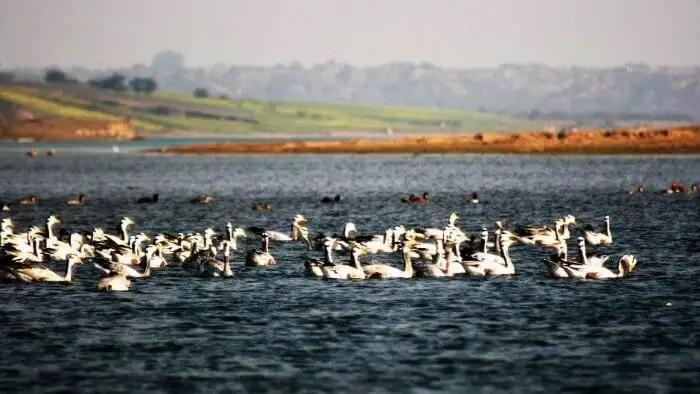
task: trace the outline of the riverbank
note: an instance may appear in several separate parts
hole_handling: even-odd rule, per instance
[[[162,148],[156,152],[163,153],[188,154],[247,154],[254,153],[277,154],[310,153],[322,154],[327,153],[356,153],[361,154],[384,153],[486,153],[541,154],[607,154],[700,153],[700,124],[669,128],[567,131],[558,133],[546,132],[512,133],[489,133],[466,135],[441,135],[414,137],[401,137],[376,139],[365,138],[357,139],[311,141],[280,141],[236,143],[232,142],[188,145]]]

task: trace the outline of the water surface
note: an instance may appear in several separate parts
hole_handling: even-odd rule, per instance
[[[247,239],[234,256],[235,280],[203,280],[173,266],[155,273],[152,279],[137,281],[130,293],[106,294],[94,291],[99,274],[88,264],[78,267],[74,285],[0,285],[0,391],[104,391],[403,392],[535,392],[602,390],[621,392],[692,391],[699,384],[700,340],[698,264],[700,256],[699,197],[659,194],[671,181],[700,182],[700,156],[554,157],[491,155],[442,155],[173,156],[103,154],[109,150],[67,150],[54,157],[27,158],[18,150],[4,150],[0,156],[0,200],[12,200],[28,194],[39,195],[40,205],[8,212],[20,229],[42,222],[49,214],[58,214],[67,230],[88,230],[98,226],[112,231],[123,214],[136,220],[135,230],[149,233],[201,231],[208,226],[221,230],[227,220],[239,226],[257,225],[285,231],[296,212],[308,216],[312,232],[339,232],[346,221],[354,221],[362,232],[381,232],[390,225],[443,226],[449,212],[458,211],[465,231],[474,233],[500,219],[508,226],[521,222],[548,223],[560,215],[575,214],[579,223],[599,224],[604,215],[611,215],[615,244],[605,250],[615,261],[626,252],[638,256],[638,271],[628,279],[604,282],[555,280],[548,278],[541,260],[550,252],[515,246],[511,252],[518,274],[510,278],[376,281],[343,284],[303,276],[304,245],[271,245],[280,266],[268,269],[242,268],[243,251],[258,243]],[[402,195],[429,191],[432,202],[421,207],[400,203]],[[82,207],[68,207],[64,201],[80,192],[87,194],[89,203]],[[205,192],[217,200],[210,206],[191,205],[187,200]],[[135,205],[136,198],[159,192],[162,201],[154,205]],[[249,208],[259,200],[273,204],[273,212],[255,212]],[[321,196],[341,194],[341,205],[320,205]],[[625,193],[636,184],[644,184],[651,192],[637,196]],[[478,190],[484,203],[468,205],[467,194]],[[398,264],[398,255],[370,257]]]

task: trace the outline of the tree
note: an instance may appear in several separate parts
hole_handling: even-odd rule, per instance
[[[201,98],[205,98],[209,97],[209,93],[207,89],[203,88],[198,88],[194,90],[193,95],[196,97]]]
[[[131,88],[134,92],[139,93],[149,94],[156,90],[157,86],[156,81],[152,78],[143,78],[137,77],[130,80],[129,84]]]
[[[59,69],[54,68],[47,70],[45,74],[44,79],[47,83],[73,83],[77,82],[76,80],[68,77],[67,74]]]
[[[125,76],[117,73],[115,73],[110,76],[102,79],[94,79],[89,81],[89,84],[98,88],[114,90],[118,91],[122,91],[126,90],[126,86],[124,84]]]

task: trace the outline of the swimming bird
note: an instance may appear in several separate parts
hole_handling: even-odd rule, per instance
[[[267,203],[259,202],[261,203],[257,203],[252,206],[251,209],[255,211],[271,211],[272,209],[272,205],[268,203]]]
[[[280,242],[285,242],[303,239],[307,244],[310,251],[311,247],[311,243],[309,239],[308,228],[307,229],[308,220],[302,214],[296,214],[292,221],[291,230],[289,234],[254,226],[246,228],[246,231],[258,235],[262,235],[262,233],[266,233],[268,238],[273,241]]]
[[[238,250],[237,245],[237,239],[240,237],[246,237],[247,235],[244,229],[236,227],[235,230],[231,222],[226,222],[226,236],[225,240],[229,242],[230,247],[234,250]]]
[[[379,279],[402,278],[413,278],[415,271],[411,259],[411,248],[415,242],[413,239],[408,239],[403,242],[401,252],[402,250],[402,256],[404,267],[401,269],[385,264],[373,264],[362,266],[367,279]]]
[[[425,192],[421,195],[417,195],[411,194],[406,198],[402,198],[401,201],[407,203],[420,204],[424,204],[428,203],[430,199],[429,196],[428,192]]]
[[[321,203],[326,204],[336,203],[340,203],[341,199],[341,196],[338,194],[333,197],[325,196],[321,199]]]
[[[146,257],[148,264],[152,268],[165,268],[168,264],[167,260],[164,258],[162,248],[159,244],[151,244],[146,247]]]
[[[584,238],[589,245],[607,245],[612,244],[613,240],[611,232],[610,222],[610,218],[607,214],[604,218],[604,233],[599,233],[595,231],[593,227],[589,225],[584,228],[583,235]]]
[[[203,257],[198,260],[198,264],[196,272],[198,276],[207,277],[225,277],[227,278],[235,276],[230,265],[230,244],[225,240],[222,245],[224,258],[223,261],[218,260],[214,257]]]
[[[19,201],[19,205],[24,206],[33,206],[37,204],[38,202],[38,197],[35,195],[30,195],[20,200]]]
[[[350,259],[349,264],[325,264],[321,266],[322,276],[327,279],[350,280],[361,280],[366,278],[366,275],[359,261],[359,257],[363,252],[362,246],[356,243],[352,243],[350,251]]]
[[[86,201],[86,196],[81,192],[77,198],[67,200],[66,204],[67,203],[69,205],[84,205]]]
[[[470,202],[473,204],[478,204],[480,201],[477,193],[472,191],[471,198]]]
[[[264,231],[261,235],[261,240],[262,244],[260,249],[249,250],[246,255],[246,266],[269,266],[276,265],[276,261],[274,257],[269,253],[269,241],[268,234]]]
[[[9,212],[11,209],[9,204],[5,202],[0,202],[0,211]]]
[[[140,197],[136,202],[140,204],[152,204],[157,203],[159,199],[159,195],[158,193],[154,193],[151,197]]]
[[[59,282],[70,283],[72,280],[72,272],[74,265],[81,262],[79,256],[75,255],[70,255],[66,261],[64,273],[60,274],[42,265],[28,264],[22,263],[18,264],[5,262],[0,265],[0,281],[17,281],[30,283],[35,282]]]
[[[323,277],[323,273],[322,268],[325,265],[334,265],[333,257],[332,255],[335,239],[330,237],[325,237],[322,243],[324,253],[324,257],[323,261],[313,258],[307,257],[304,264],[306,273],[309,275],[319,277]]]
[[[631,273],[635,268],[637,264],[636,258],[632,255],[623,255],[618,262],[618,272],[616,273],[600,265],[591,264],[585,257],[585,249],[582,254],[583,258],[582,264],[577,265],[571,264],[561,264],[562,267],[566,272],[570,278],[581,279],[610,279],[623,277]],[[585,248],[585,242],[579,243]]]
[[[110,273],[99,281],[97,286],[98,290],[103,291],[111,292],[112,291],[129,291],[131,286],[131,282],[126,275],[117,273]]]
[[[515,272],[515,268],[510,258],[509,251],[509,245],[507,239],[502,239],[501,242],[500,252],[502,261],[488,260],[467,263],[465,267],[467,274],[473,276],[492,276],[513,275]]]
[[[111,256],[107,257],[103,254],[98,254],[94,260],[94,266],[104,272],[116,272],[124,275],[130,278],[145,278],[150,277],[151,273],[150,259],[146,258],[143,262],[143,267],[142,271],[138,271],[131,263],[131,261],[126,263],[121,261],[121,256],[116,252],[111,252]]]
[[[197,197],[190,200],[190,202],[195,204],[206,205],[212,203],[214,199],[211,195],[202,195]]]

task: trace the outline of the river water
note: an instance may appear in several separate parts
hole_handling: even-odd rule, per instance
[[[229,280],[198,279],[175,265],[156,272],[150,279],[135,281],[132,291],[121,294],[97,293],[98,272],[88,263],[77,267],[73,285],[0,285],[0,392],[78,391],[285,392],[529,392],[583,391],[648,392],[695,391],[700,381],[700,268],[700,197],[659,193],[673,181],[700,182],[700,156],[569,156],[447,155],[161,156],[85,148],[61,150],[56,157],[27,158],[19,149],[0,149],[0,200],[10,201],[32,193],[40,198],[38,206],[8,211],[22,232],[54,213],[62,219],[61,227],[70,230],[113,229],[124,214],[136,220],[134,230],[149,233],[202,231],[209,226],[221,231],[227,220],[241,227],[256,225],[284,232],[297,212],[309,217],[311,232],[340,232],[345,221],[354,221],[362,233],[378,233],[391,226],[443,226],[450,212],[459,212],[462,227],[472,234],[500,219],[509,227],[522,222],[547,224],[566,214],[576,215],[578,223],[599,226],[603,215],[611,215],[615,244],[599,251],[612,255],[611,262],[628,252],[637,256],[639,264],[632,277],[604,282],[549,279],[541,261],[549,252],[516,245],[511,251],[517,274],[511,278],[430,280],[422,279],[340,283],[303,276],[303,260],[308,253],[301,244],[271,244],[279,265],[268,269],[242,268],[243,252],[258,245],[255,239],[245,240],[233,257],[236,277]],[[400,203],[401,196],[426,191],[432,196],[429,204],[417,206]],[[209,206],[192,205],[188,200],[201,194],[211,194],[216,200]],[[83,191],[88,197],[87,206],[67,206],[65,201]],[[137,198],[159,192],[162,201],[153,205],[134,204]],[[341,204],[320,205],[321,196],[341,194]],[[255,212],[250,207],[259,201],[272,204],[271,212]],[[650,192],[630,196],[626,191],[640,183]],[[468,204],[469,192],[478,190],[482,204]],[[399,264],[399,256],[369,257]]]

